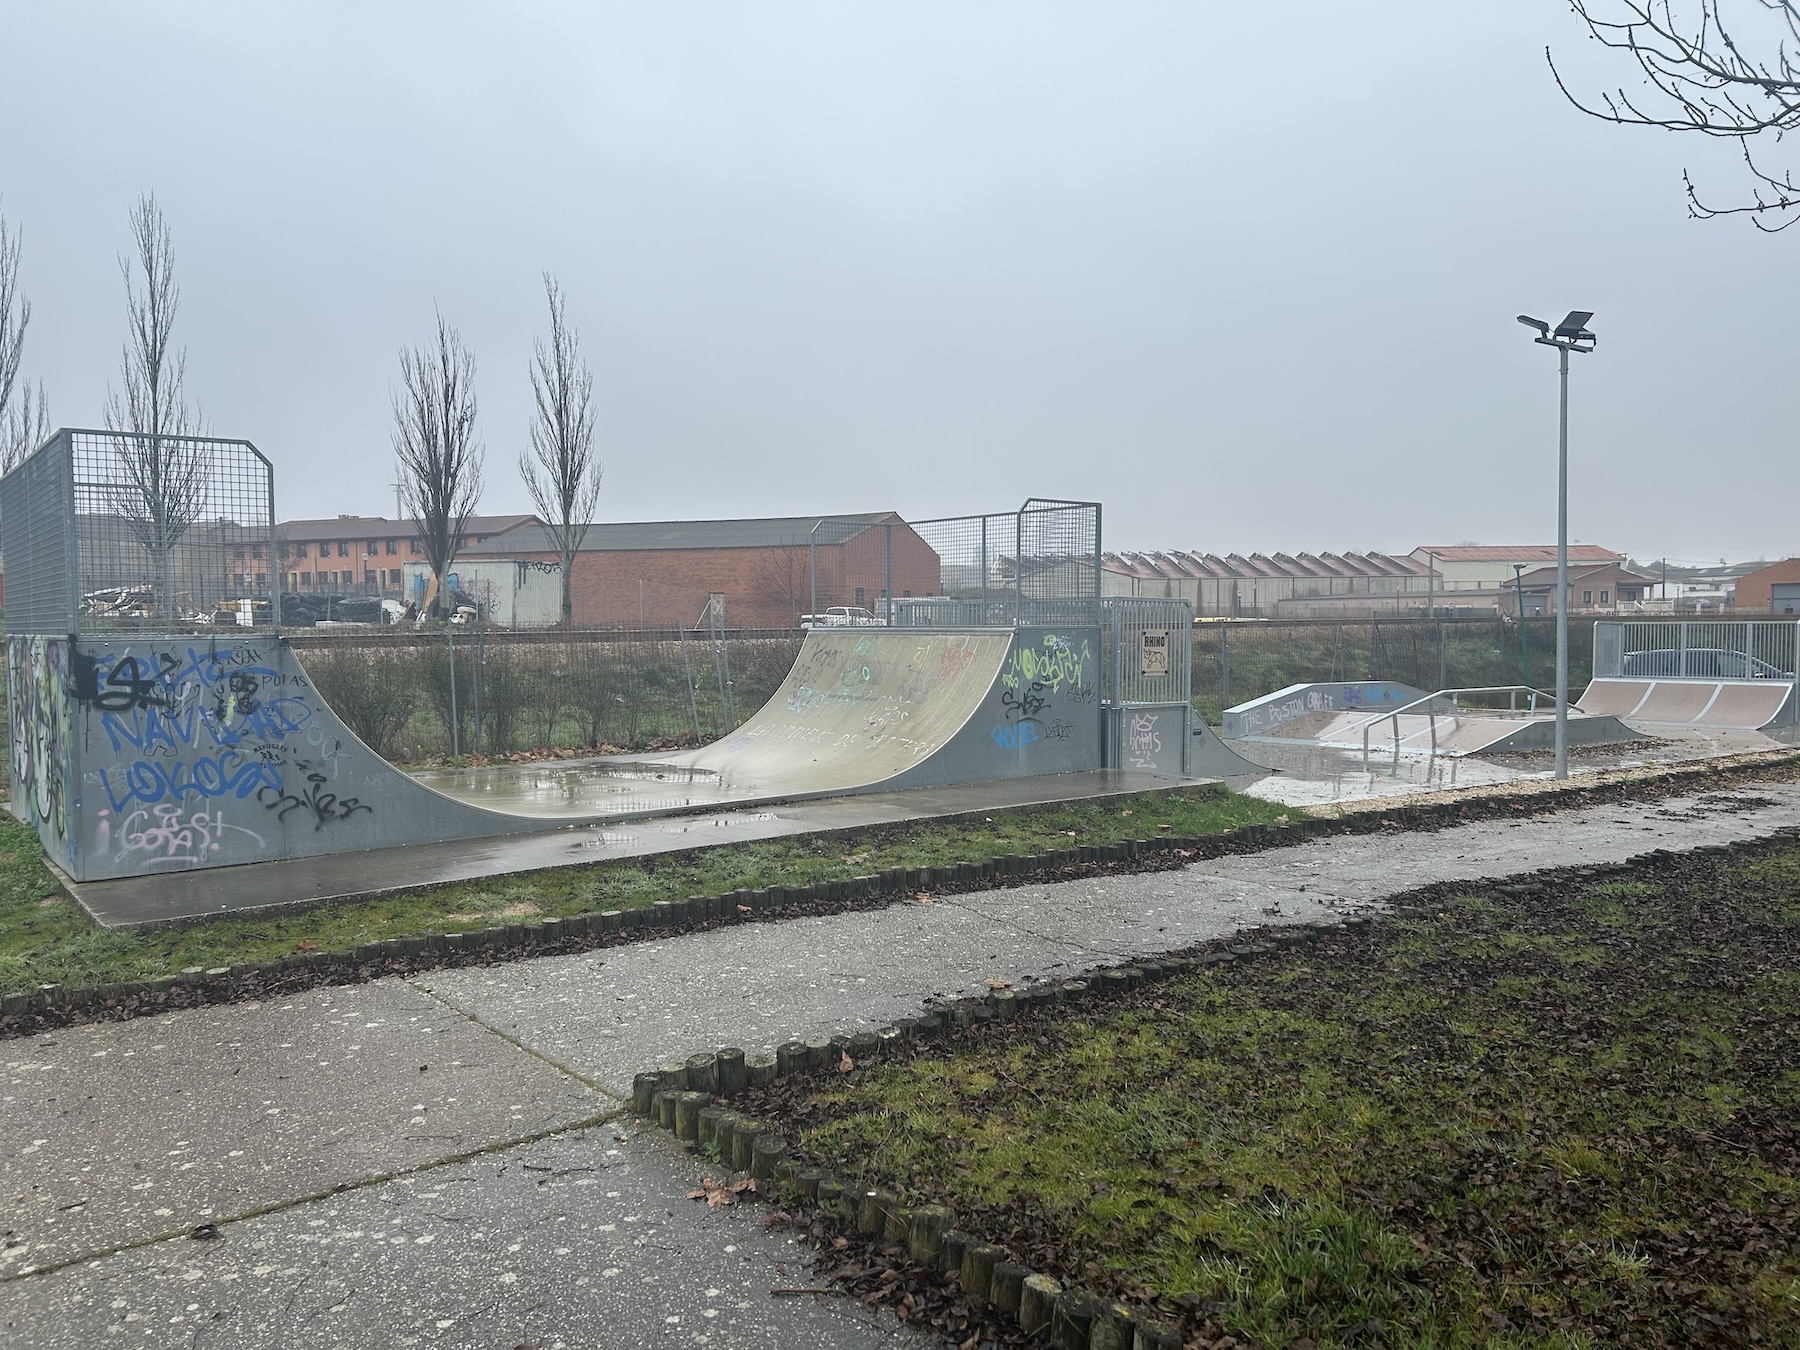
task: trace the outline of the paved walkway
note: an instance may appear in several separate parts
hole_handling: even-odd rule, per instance
[[[333,1344],[861,1346],[918,1341],[833,1300],[772,1298],[768,1289],[803,1279],[805,1255],[740,1212],[708,1212],[685,1199],[698,1165],[619,1113],[632,1073],[657,1061],[731,1043],[753,1049],[913,1013],[925,997],[969,992],[990,976],[1020,981],[1179,946],[1268,922],[1310,921],[1377,906],[1384,895],[1435,880],[1487,876],[1753,837],[1800,820],[1800,785],[1777,784],[1635,806],[1601,806],[1517,824],[1491,821],[1427,834],[1336,838],[1164,872],[992,891],[870,912],[748,926],[578,955],[322,990],[279,1000],[72,1029],[0,1044],[0,1178],[7,1231],[0,1264],[0,1342],[13,1347],[131,1342],[237,1346]],[[203,1222],[222,1225],[220,1242],[177,1237]]]

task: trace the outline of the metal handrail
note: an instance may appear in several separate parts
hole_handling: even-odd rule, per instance
[[[1517,714],[1517,694],[1528,694],[1527,715],[1535,714],[1537,700],[1540,696],[1555,704],[1555,695],[1528,685],[1511,685],[1455,688],[1437,691],[1395,709],[1375,714],[1346,729],[1352,733],[1360,729],[1363,733],[1363,751],[1365,760],[1369,753],[1369,740],[1372,727],[1384,721],[1392,720],[1394,754],[1398,754],[1400,746],[1399,717],[1423,705],[1434,705],[1427,708],[1433,754],[1437,752],[1436,701],[1447,696],[1451,701],[1453,713],[1459,715],[1462,710],[1458,699],[1461,694],[1509,692],[1509,712]]]

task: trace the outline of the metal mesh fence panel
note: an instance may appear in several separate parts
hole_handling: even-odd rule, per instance
[[[279,574],[273,554],[273,478],[271,464],[249,442],[192,436],[156,436],[104,431],[66,431],[71,453],[81,631],[94,632],[118,628],[183,628],[215,625],[267,628],[276,624],[270,580]]]
[[[670,748],[714,740],[754,713],[779,689],[798,655],[802,634],[792,631],[733,631],[716,643],[704,633],[671,629],[656,631],[564,632],[481,630],[456,634],[453,648],[439,632],[309,631],[291,638],[300,661],[338,715],[378,753],[407,762],[447,755],[452,750],[450,672],[454,661],[456,744],[464,754],[536,756]]]
[[[1447,620],[1399,617],[1345,622],[1327,620],[1223,621],[1196,624],[1193,639],[1194,705],[1216,724],[1224,709],[1294,684],[1337,681],[1394,680],[1431,692],[1441,688],[1470,688],[1524,683],[1541,688],[1554,678],[1555,618],[1528,620],[1522,656],[1519,623],[1496,618]],[[1590,680],[1595,624],[1571,622],[1569,629],[1571,691],[1577,694]]]
[[[813,532],[809,549],[809,580],[814,622],[929,627],[1095,626],[1099,623],[1100,507],[1095,504],[1031,500],[1019,511],[902,522],[822,520]]]
[[[202,437],[153,436],[101,431],[63,430],[0,481],[0,507],[9,591],[9,627],[16,632],[94,633],[138,629],[189,631],[217,625],[268,628],[277,623],[273,598],[273,474],[268,461],[248,442]]]
[[[0,547],[6,565],[6,623],[9,632],[22,634],[73,634],[78,628],[79,568],[76,545],[72,447],[68,436],[61,433],[0,479]]]

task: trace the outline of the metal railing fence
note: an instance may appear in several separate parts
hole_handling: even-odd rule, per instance
[[[1601,621],[1594,624],[1594,674],[1598,677],[1628,677],[1731,679],[1756,678],[1794,680],[1800,664],[1800,621]]]

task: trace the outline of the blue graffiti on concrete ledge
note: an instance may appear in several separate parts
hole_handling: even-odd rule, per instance
[[[993,727],[990,734],[996,745],[1004,749],[1021,749],[1040,740],[1036,721],[1026,720],[1015,723],[1001,723]]]
[[[147,806],[166,801],[181,801],[191,794],[207,801],[229,795],[245,800],[266,786],[282,791],[282,778],[277,768],[260,759],[248,758],[236,749],[225,749],[214,755],[201,755],[192,764],[154,760],[136,762],[124,769],[120,785],[116,788],[107,769],[100,769],[97,774],[114,813],[136,803]]]

